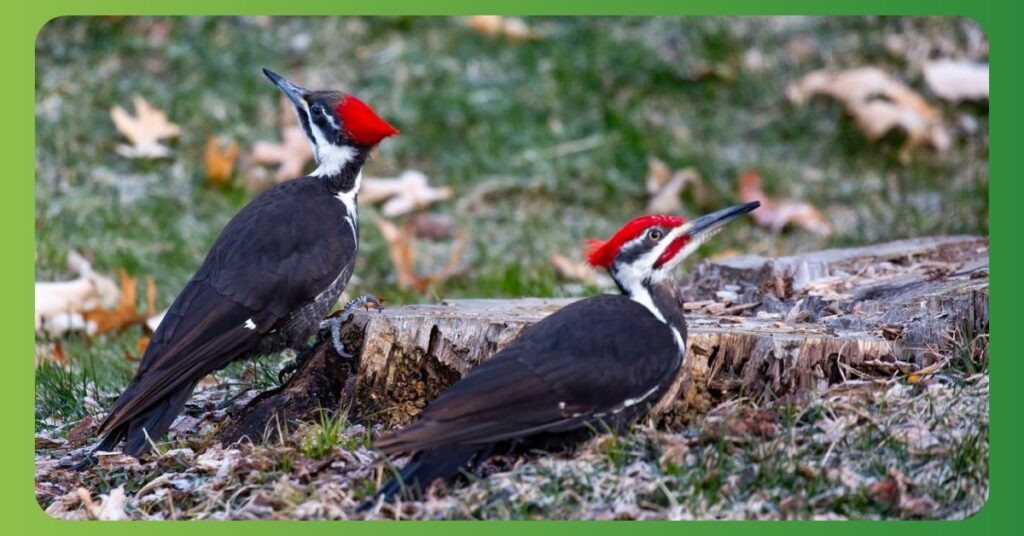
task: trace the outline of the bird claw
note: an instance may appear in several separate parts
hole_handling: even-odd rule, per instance
[[[364,307],[368,310],[371,303],[378,309],[382,308],[381,302],[375,296],[365,295],[353,299],[346,303],[339,315],[321,321],[318,332],[318,339],[321,340],[329,334],[333,348],[344,359],[352,359],[355,355],[346,350],[341,340],[340,329],[342,325],[349,321],[359,307]],[[284,365],[278,375],[279,384],[283,385],[287,380],[288,376],[295,372],[305,361],[317,345],[313,344],[298,354],[294,360]]]
[[[289,378],[305,361],[312,352],[316,345],[314,344],[306,348],[296,355],[295,359],[285,364],[279,372],[278,379],[280,385],[284,385]]]
[[[360,307],[364,307],[369,311],[369,305],[373,304],[379,311],[382,307],[381,302],[375,296],[367,295],[363,295],[350,300],[346,303],[339,315],[325,320],[321,324],[320,331],[329,330],[333,347],[339,356],[349,360],[355,356],[346,350],[341,340],[340,331],[341,326],[347,322],[353,317],[356,310]]]

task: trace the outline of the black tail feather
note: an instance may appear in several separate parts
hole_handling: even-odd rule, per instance
[[[151,447],[151,441],[156,442],[166,433],[177,416],[181,413],[195,388],[195,383],[179,390],[134,419],[128,424],[123,452],[129,455],[137,457],[148,452]]]
[[[95,452],[105,452],[113,450],[122,439],[126,440],[122,451],[126,454],[137,457],[147,453],[151,447],[151,441],[156,442],[165,434],[176,417],[180,414],[195,388],[195,384],[173,394],[130,421],[110,431],[99,444],[87,456],[72,467],[73,470],[83,470],[96,463]]]
[[[360,505],[359,510],[364,511],[370,508],[382,498],[388,502],[392,502],[398,497],[421,498],[425,490],[437,479],[448,481],[455,477],[474,459],[481,449],[477,446],[457,446],[423,451],[416,454],[396,475],[380,488],[373,498]]]

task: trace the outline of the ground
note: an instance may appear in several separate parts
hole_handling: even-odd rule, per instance
[[[645,179],[650,157],[699,171],[710,197],[684,194],[684,210],[691,215],[736,201],[738,176],[758,170],[771,196],[806,200],[824,212],[836,231],[827,237],[798,229],[775,232],[739,221],[699,252],[698,257],[731,251],[775,255],[914,236],[988,232],[988,106],[938,101],[923,88],[921,65],[934,56],[987,60],[987,40],[978,26],[966,19],[840,18],[717,19],[633,18],[529,19],[530,40],[481,35],[458,18],[57,19],[41,31],[37,44],[36,279],[53,280],[72,276],[64,260],[71,248],[82,252],[105,274],[122,267],[135,277],[155,279],[158,306],[165,307],[196,268],[225,222],[270,179],[271,172],[242,159],[232,187],[211,188],[201,167],[204,145],[211,134],[236,141],[243,149],[279,135],[278,93],[258,72],[264,65],[313,87],[341,86],[372,105],[403,134],[384,143],[367,168],[367,175],[394,176],[406,169],[421,169],[435,185],[452,185],[457,199],[430,209],[469,237],[458,275],[420,293],[399,289],[384,240],[374,225],[365,223],[353,294],[374,293],[395,305],[458,297],[587,295],[597,288],[560,280],[548,259],[552,251],[580,259],[584,238],[606,236],[646,207]],[[821,394],[800,409],[729,407],[715,411],[770,412],[772,429],[732,440],[712,432],[713,417],[667,431],[646,423],[625,437],[594,440],[576,456],[540,455],[487,469],[495,474],[401,509],[403,517],[963,517],[977,510],[988,494],[987,353],[979,366],[952,368],[924,387],[898,382],[873,390]],[[231,445],[207,452],[173,437],[159,459],[138,465],[114,459],[80,481],[95,497],[124,485],[131,517],[344,516],[378,484],[369,430],[338,415],[293,429],[279,445]],[[951,126],[954,144],[945,152],[923,148],[902,159],[899,133],[869,143],[838,104],[823,98],[796,106],[786,100],[785,86],[813,69],[878,65],[925,94]],[[73,334],[60,339],[69,366],[43,364],[36,374],[36,418],[39,434],[65,442],[81,422],[100,415],[134,373],[139,328],[95,337]],[[118,155],[109,109],[139,93],[184,127],[167,160],[130,160]],[[191,412],[219,411],[272,384],[284,355],[233,366],[209,381]],[[38,439],[39,502],[74,516],[88,511],[67,496],[79,482],[50,469],[63,450]],[[383,217],[376,207],[363,206],[364,222]]]

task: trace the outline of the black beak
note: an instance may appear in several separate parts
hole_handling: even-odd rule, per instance
[[[279,75],[268,69],[264,68],[262,70],[266,77],[276,85],[291,101],[296,107],[303,108],[304,104],[303,95],[307,93],[305,89],[291,82]]]
[[[727,223],[746,213],[747,213],[761,206],[759,201],[754,201],[749,203],[732,206],[700,217],[690,222],[690,227],[685,233],[694,238],[699,238],[707,235],[712,234]]]

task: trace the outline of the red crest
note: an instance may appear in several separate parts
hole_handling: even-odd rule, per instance
[[[665,215],[649,215],[637,217],[626,224],[607,241],[589,240],[588,262],[595,267],[609,268],[623,245],[640,236],[649,228],[657,226],[673,228],[683,224],[686,220],[680,217]]]
[[[337,103],[336,110],[339,119],[343,122],[343,126],[353,140],[360,145],[372,146],[377,144],[386,137],[398,134],[398,130],[378,116],[367,104],[352,95],[346,95]]]

